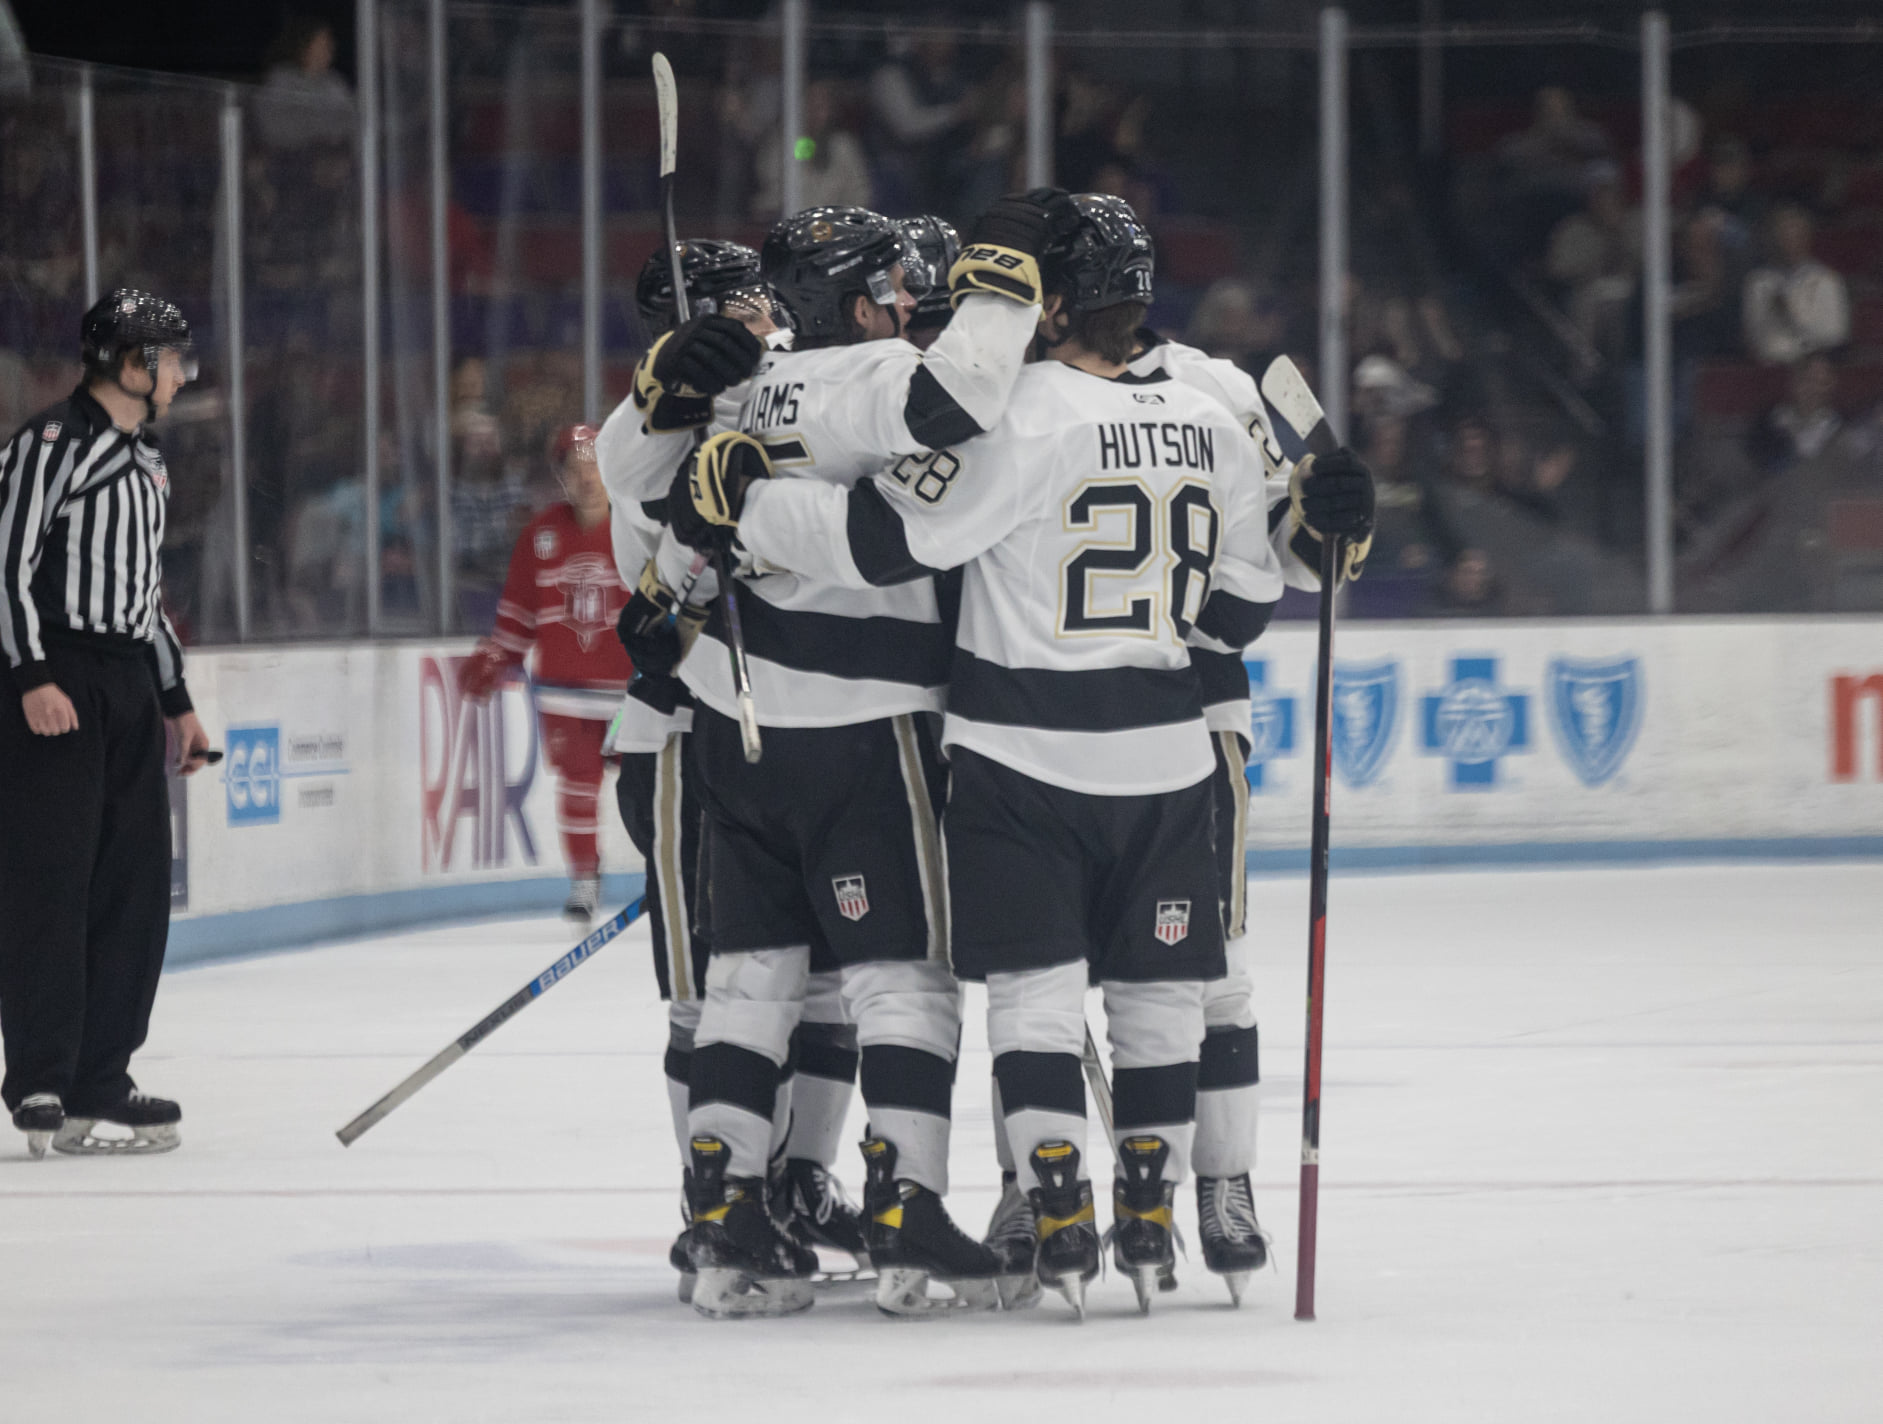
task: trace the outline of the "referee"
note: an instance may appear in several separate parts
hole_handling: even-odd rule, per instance
[[[174,732],[183,776],[204,766],[209,746],[184,684],[180,644],[160,604],[161,562],[169,474],[148,429],[194,372],[188,324],[175,304],[123,287],[100,300],[81,320],[83,382],[67,399],[36,416],[0,452],[0,646],[12,675],[0,681],[0,1028],[7,1068],[0,1093],[35,1157],[48,1145],[73,1153],[165,1151],[178,1145],[179,1106],[138,1092],[126,1068],[146,1033],[167,942],[171,850],[164,725]]]

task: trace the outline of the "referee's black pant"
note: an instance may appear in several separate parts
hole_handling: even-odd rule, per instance
[[[0,1035],[4,1040],[6,1072],[0,1093],[9,1111],[32,1093],[56,1092],[70,1111],[114,1106],[131,1089],[128,1061],[144,1041],[165,951],[169,919],[170,821],[166,780],[164,723],[147,655],[48,639],[47,653],[56,682],[73,701],[78,730],[49,738],[31,732],[11,679],[0,685]]]

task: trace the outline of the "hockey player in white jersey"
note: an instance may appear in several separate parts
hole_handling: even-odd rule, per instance
[[[765,753],[756,765],[743,758],[718,609],[680,669],[698,704],[693,733],[708,824],[708,917],[715,952],[692,1071],[695,1220],[717,1219],[692,1242],[703,1294],[745,1314],[800,1307],[806,1298],[792,1280],[764,1272],[750,1202],[763,1170],[763,1117],[810,972],[840,968],[844,1004],[857,1029],[870,1135],[864,1144],[866,1241],[879,1275],[877,1304],[890,1313],[923,1313],[941,1304],[993,1306],[998,1260],[956,1228],[943,1207],[960,993],[947,962],[947,919],[936,818],[943,778],[928,714],[938,711],[950,653],[932,580],[861,589],[761,568],[740,577],[739,599]],[[798,328],[794,350],[766,355],[751,383],[736,444],[769,450],[780,474],[839,491],[899,458],[918,460],[978,434],[1001,418],[1039,313],[1037,254],[1076,220],[1066,194],[1043,191],[1001,200],[979,219],[951,275],[957,315],[926,353],[900,339],[914,302],[903,286],[904,237],[890,220],[862,209],[816,208],[775,224],[762,250],[762,273],[790,307]],[[676,583],[689,551],[676,545],[663,554],[666,584]],[[710,438],[698,458],[712,464],[728,448],[729,434]],[[674,532],[686,536],[682,508],[668,501]]]
[[[1136,378],[1124,366],[1151,292],[1151,243],[1125,204],[1081,197],[1077,235],[1043,262],[1049,294],[1038,335],[1049,356],[1022,375],[1004,423],[984,439],[901,463],[849,490],[764,479],[763,449],[727,436],[716,459],[710,445],[672,501],[691,493],[701,517],[734,524],[751,559],[853,587],[881,587],[967,563],[943,738],[953,773],[945,828],[956,971],[988,982],[990,1038],[1008,1133],[1036,1224],[1038,1276],[1083,1310],[1084,1285],[1099,1271],[1099,1242],[1084,1161],[1083,1001],[1089,975],[1103,986],[1115,1071],[1113,1254],[1147,1309],[1158,1278],[1175,1263],[1171,1205],[1191,1150],[1205,981],[1225,975],[1218,877],[1211,832],[1211,744],[1187,647],[1195,631],[1236,649],[1257,637],[1282,589],[1255,449],[1220,405],[1158,374]]]
[[[673,673],[683,650],[670,602],[652,599],[642,580],[664,526],[664,505],[646,508],[626,490],[634,465],[624,452],[638,438],[660,448],[677,464],[691,444],[691,431],[674,410],[663,411],[660,432],[645,430],[651,414],[630,397],[611,416],[598,442],[604,482],[610,486],[615,554],[621,577],[636,592],[622,611],[617,630],[636,664],[637,680],[612,729],[609,750],[620,755],[617,795],[624,824],[647,865],[648,917],[658,983],[669,1004],[669,1042],[663,1063],[685,1182],[690,1176],[688,1104],[692,1054],[703,1000],[710,946],[694,915],[701,856],[701,818],[690,751],[691,701]],[[818,1245],[847,1253],[868,1268],[859,1217],[832,1172],[854,1088],[857,1055],[854,1029],[844,1020],[834,974],[814,985],[793,1035],[788,1073],[777,1090],[772,1123],[770,1205],[794,1247],[790,1257],[800,1268],[812,1265]],[[789,336],[788,317],[759,276],[758,252],[737,243],[691,238],[681,244],[682,270],[693,312],[738,323],[765,343]],[[652,346],[673,330],[675,314],[670,258],[663,249],[646,263],[636,285],[636,309]],[[694,374],[707,388],[744,377],[758,348],[713,322],[701,327],[719,338],[719,367]],[[695,1279],[689,1255],[690,1195],[682,1189],[687,1223],[670,1252],[683,1301],[691,1301]],[[744,387],[737,383],[683,412],[696,420],[715,408],[734,422]],[[690,628],[704,620],[702,607],[687,615]]]
[[[1253,732],[1250,678],[1240,649],[1226,648],[1198,632],[1190,649],[1214,746],[1217,852],[1222,881],[1228,974],[1205,985],[1206,1032],[1199,1065],[1197,1124],[1193,1157],[1202,1252],[1207,1269],[1223,1277],[1237,1304],[1250,1275],[1267,1261],[1267,1240],[1257,1218],[1252,1188],[1259,1100],[1259,1035],[1252,993],[1252,940],[1248,933],[1246,900],[1247,764]],[[1216,401],[1246,430],[1261,455],[1271,535],[1287,584],[1312,591],[1319,588],[1319,542],[1325,530],[1343,539],[1342,580],[1358,577],[1370,546],[1374,501],[1371,475],[1350,450],[1293,464],[1285,454],[1255,380],[1237,365],[1142,328],[1129,367],[1140,377],[1160,372]]]

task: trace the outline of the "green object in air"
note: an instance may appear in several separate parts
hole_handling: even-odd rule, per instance
[[[794,156],[796,160],[808,162],[814,158],[816,150],[816,140],[808,135],[797,139],[794,146]]]

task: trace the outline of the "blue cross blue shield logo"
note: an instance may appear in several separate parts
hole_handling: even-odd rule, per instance
[[[1246,777],[1252,791],[1261,792],[1264,785],[1266,764],[1280,756],[1292,755],[1295,745],[1295,697],[1270,690],[1267,681],[1267,663],[1265,659],[1250,659],[1246,664],[1249,677],[1251,698],[1250,747],[1245,769]]]
[[[1496,784],[1499,759],[1510,753],[1529,750],[1529,696],[1506,691],[1499,683],[1495,657],[1457,657],[1452,660],[1452,682],[1439,692],[1422,698],[1422,743],[1425,751],[1443,756],[1451,762],[1450,784],[1454,790],[1490,789]]]
[[[1642,706],[1642,676],[1637,658],[1587,661],[1562,658],[1549,663],[1546,698],[1551,722],[1567,762],[1586,786],[1599,786],[1614,776],[1627,757],[1639,728]]]
[[[1335,664],[1333,678],[1332,734],[1334,766],[1350,787],[1364,787],[1376,780],[1391,754],[1399,707],[1399,668],[1396,660],[1388,659],[1368,664]]]

